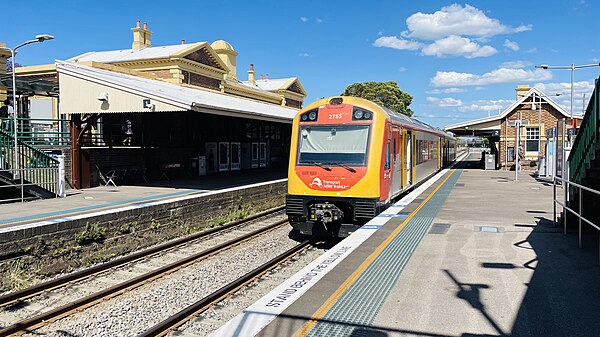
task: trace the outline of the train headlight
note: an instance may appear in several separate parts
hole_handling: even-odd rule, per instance
[[[353,110],[352,119],[355,120],[370,120],[374,117],[372,112],[358,107],[354,107]]]
[[[317,121],[318,117],[318,109],[313,109],[304,113],[300,116],[300,121],[303,122],[312,122]]]

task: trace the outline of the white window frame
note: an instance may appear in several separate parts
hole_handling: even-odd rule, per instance
[[[540,140],[540,135],[541,129],[539,125],[532,125],[530,126],[526,126],[525,129],[525,154],[536,154],[536,156],[539,152]],[[527,144],[528,141],[535,141],[533,140],[537,141],[538,147],[538,149],[534,151],[528,149]],[[531,135],[530,134],[529,130],[534,130],[532,129],[537,129],[537,137],[535,138],[531,138],[536,135],[535,134]]]

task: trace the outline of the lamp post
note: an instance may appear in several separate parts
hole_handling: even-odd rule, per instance
[[[14,161],[14,179],[18,179],[20,175],[18,164],[18,158],[17,154],[18,150],[18,143],[17,145],[18,137],[17,135],[18,131],[18,126],[17,122],[18,112],[18,103],[16,100],[17,93],[16,88],[16,79],[15,58],[15,54],[18,49],[26,45],[39,42],[43,42],[47,40],[51,40],[55,38],[52,35],[42,34],[40,35],[36,35],[34,39],[24,42],[11,49],[12,48],[4,47],[11,52],[12,78],[13,107],[13,117],[14,149],[14,155],[13,153]]]
[[[577,69],[583,68],[600,66],[600,62],[596,64],[576,65],[572,64],[569,66],[550,66],[546,64],[539,65],[535,65],[535,68],[550,69],[571,69],[571,75],[570,92],[571,96],[570,103],[570,112],[571,116],[570,116],[572,123],[573,128],[576,128],[576,123],[573,117],[573,95],[574,75],[574,71]]]

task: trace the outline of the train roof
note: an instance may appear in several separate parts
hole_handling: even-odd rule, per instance
[[[386,107],[377,104],[381,109],[385,111],[390,118],[395,121],[409,126],[414,128],[419,129],[440,135],[449,136],[447,133],[440,129],[423,122],[416,119],[403,114],[392,110]]]
[[[325,97],[310,104],[302,109],[298,114],[299,115],[305,111],[319,107],[329,103],[334,98],[341,98],[345,103],[361,107],[367,109],[373,109],[373,106],[380,108],[388,117],[396,122],[407,126],[407,127],[431,133],[450,138],[454,138],[454,137],[440,129],[420,121],[416,119],[400,113],[366,99],[353,96],[332,96],[330,97]]]

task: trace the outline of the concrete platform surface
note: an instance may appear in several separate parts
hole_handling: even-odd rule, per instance
[[[598,233],[592,232],[584,235],[584,249],[578,249],[576,232],[563,235],[562,228],[553,226],[553,186],[547,182],[535,179],[529,172],[522,172],[516,182],[514,172],[480,170],[480,153],[474,153],[460,166],[450,171],[395,215],[362,244],[334,267],[329,268],[326,261],[312,269],[314,275],[328,268],[329,272],[284,310],[260,332],[258,336],[359,336],[380,337],[405,336],[585,336],[600,337],[600,268],[598,264]],[[295,295],[296,289],[308,283],[307,271],[302,271],[288,281],[287,290],[277,293],[277,289],[246,310],[235,323],[227,336],[244,336],[254,317],[270,317],[273,304],[286,302]],[[336,252],[350,245],[344,240],[329,251]],[[262,307],[256,305],[269,298],[273,299]]]
[[[142,185],[119,185],[115,187],[111,185],[79,190],[67,190],[67,196],[63,198],[37,200],[23,203],[19,202],[0,204],[0,229],[5,229],[12,226],[76,215],[84,214],[88,212],[114,209],[133,204],[166,199],[192,194],[203,193],[221,189],[286,178],[288,172],[284,169],[269,168],[210,175],[193,179],[179,179],[152,181]]]

